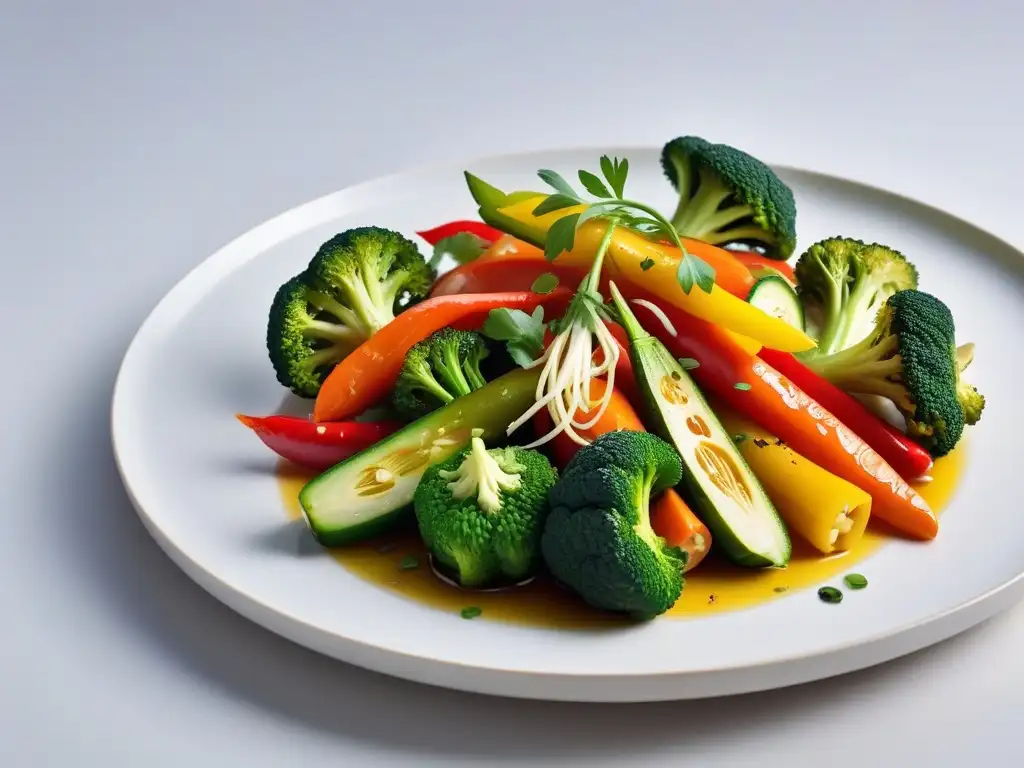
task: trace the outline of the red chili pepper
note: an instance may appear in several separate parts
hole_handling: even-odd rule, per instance
[[[850,428],[870,446],[901,476],[908,480],[916,480],[927,474],[933,464],[933,459],[927,451],[896,428],[873,413],[859,401],[805,366],[791,354],[765,348],[758,354],[761,358]]]
[[[319,424],[308,419],[281,415],[258,417],[237,414],[237,419],[255,433],[263,443],[280,456],[299,465],[320,471],[327,469],[377,443],[404,426],[399,422],[390,421],[372,422],[327,422]]]
[[[456,220],[428,230],[418,232],[416,233],[431,245],[435,245],[441,240],[463,232],[467,232],[475,235],[489,244],[493,243],[504,233],[481,222],[469,220]]]

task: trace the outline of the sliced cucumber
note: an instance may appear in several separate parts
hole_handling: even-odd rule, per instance
[[[747,302],[772,316],[778,318],[801,330],[805,330],[805,322],[803,309],[796,292],[792,285],[782,275],[767,275],[757,280],[749,292]]]
[[[383,532],[409,511],[415,489],[427,468],[446,459],[470,444],[472,429],[483,429],[483,440],[493,440],[504,437],[508,425],[533,405],[540,367],[531,370],[517,369],[419,419],[382,441],[328,470],[305,485],[299,495],[300,508],[316,539],[325,546],[335,546],[365,539]]]
[[[612,291],[631,344],[630,354],[634,372],[648,406],[646,414],[654,431],[675,446],[682,458],[684,491],[693,502],[698,515],[711,530],[713,540],[733,562],[746,567],[785,566],[791,557],[791,541],[785,526],[764,490],[693,380],[659,340],[644,331],[614,286]]]

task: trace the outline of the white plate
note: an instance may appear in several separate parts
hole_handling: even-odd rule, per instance
[[[277,286],[302,268],[321,241],[351,225],[379,224],[409,233],[449,220],[476,216],[462,177],[463,166],[507,189],[540,187],[534,170],[596,168],[597,150],[572,150],[498,157],[458,166],[420,170],[360,185],[293,209],[247,233],[205,261],[169,293],[142,326],[124,359],[113,399],[113,444],[124,482],[147,528],[181,568],[223,602],[254,621],[298,643],[357,665],[421,682],[480,692],[534,698],[597,701],[680,699],[744,692],[803,682],[866,667],[935,643],[980,622],[1020,597],[1024,564],[1024,518],[1016,501],[1017,445],[1024,428],[1018,358],[1005,352],[1005,340],[1024,326],[1024,260],[1012,247],[951,216],[880,190],[804,171],[779,169],[798,199],[800,248],[823,236],[842,234],[890,244],[906,253],[921,269],[923,289],[937,292],[955,312],[959,341],[975,340],[980,348],[970,376],[989,399],[985,417],[971,434],[968,470],[934,543],[891,542],[870,559],[871,588],[838,606],[825,606],[806,590],[755,608],[689,622],[664,618],[629,630],[577,631],[535,629],[479,619],[471,621],[412,602],[359,579],[322,552],[299,524],[287,524],[269,452],[232,418],[236,412],[269,413],[279,407],[284,393],[273,377],[264,346],[267,306]],[[670,209],[673,193],[659,170],[656,149],[620,148],[609,151],[631,159],[630,196]]]

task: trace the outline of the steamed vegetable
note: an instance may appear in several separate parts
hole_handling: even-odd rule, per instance
[[[727,408],[719,408],[718,412],[724,425],[734,436],[739,450],[761,482],[791,532],[800,536],[821,553],[827,555],[851,549],[863,535],[868,523],[872,499],[867,492],[830,473],[798,454],[774,435]]]
[[[270,309],[266,344],[278,381],[302,397],[315,397],[326,377],[335,365],[391,321],[407,303],[427,295],[434,276],[414,244],[396,232],[378,227],[360,227],[337,234],[321,246],[304,272],[288,281],[278,289]]]
[[[710,551],[712,540],[709,529],[693,512],[674,489],[669,488],[650,502],[650,514],[652,529],[671,547],[677,547],[687,555],[683,572],[694,569]],[[642,432],[647,431],[638,414],[619,387],[623,383],[621,375],[608,401],[608,406],[594,425],[580,433],[589,442],[606,433],[623,430]],[[560,433],[550,442],[551,452],[557,466],[563,470],[582,446]],[[545,411],[540,411],[535,417],[537,434],[545,434],[551,427],[550,415]],[[607,383],[603,378],[591,381],[591,398],[601,400]],[[628,361],[628,354],[623,355]]]
[[[414,509],[421,537],[439,564],[452,571],[459,585],[479,588],[503,581],[519,581],[534,573],[541,562],[540,538],[548,511],[548,493],[557,480],[557,472],[541,453],[516,447],[487,449],[481,437],[474,435],[469,448],[426,471],[414,493]]]
[[[747,567],[783,566],[790,560],[791,544],[786,529],[765,492],[690,376],[659,340],[645,331],[613,283],[610,287],[622,323],[630,338],[633,369],[647,400],[647,417],[654,430],[677,449],[682,459],[683,483],[699,514],[711,530],[717,544],[732,561]]]
[[[369,407],[389,397],[394,387],[406,355],[414,345],[444,327],[476,328],[481,324],[491,309],[499,307],[511,307],[531,311],[539,305],[564,306],[570,293],[562,288],[545,295],[521,292],[444,296],[428,299],[407,310],[361,345],[333,370],[323,384],[315,402],[313,417],[315,421],[337,421],[354,417]]]
[[[930,471],[934,462],[928,451],[901,431],[871,411],[862,403],[807,367],[792,355],[771,350],[762,350],[759,355],[762,359],[851,429],[874,450],[902,477],[910,481],[918,480]]]
[[[411,348],[407,354],[394,387],[393,400],[395,410],[406,419],[413,420],[453,400],[483,386],[486,382],[479,365],[488,356],[488,349],[483,338],[477,332],[458,330],[446,327],[434,333]]]
[[[535,214],[537,207],[550,197],[542,192],[518,192],[506,194],[466,172],[466,176],[475,200],[480,206],[481,217],[518,239],[541,248],[546,248],[553,224],[562,218],[583,214],[587,207],[583,202],[542,214]],[[639,263],[646,263],[649,258],[655,263],[643,270],[652,281],[660,275],[677,284],[677,274],[686,252],[706,263],[713,271],[715,285],[740,298],[745,298],[754,282],[748,271],[729,251],[701,241],[681,238],[682,249],[666,242],[657,242],[634,231],[635,238],[626,238],[625,245],[631,258],[635,254]],[[569,262],[573,267],[587,269],[594,254],[583,252]],[[563,253],[556,261],[565,263],[569,253]],[[614,257],[619,246],[617,239],[611,247]],[[630,230],[620,228],[617,237]]]
[[[938,520],[925,500],[851,429],[759,357],[751,354],[720,328],[664,309],[673,321],[674,333],[666,329],[647,307],[637,305],[635,311],[644,326],[662,341],[674,356],[691,359],[697,365],[689,371],[701,388],[779,437],[802,456],[869,493],[873,498],[872,514],[912,537],[932,540],[938,533]]]
[[[903,290],[890,296],[879,313],[873,331],[861,342],[833,355],[808,357],[807,366],[846,392],[879,396],[890,399],[906,418],[908,434],[925,446],[935,458],[949,453],[961,438],[965,426],[977,423],[985,406],[984,396],[962,378],[956,345],[954,320],[947,306],[932,295],[917,290]]]
[[[678,250],[649,240],[637,232],[618,226],[610,245],[604,275],[627,291],[630,286],[638,287],[654,295],[661,301],[707,321],[757,340],[766,346],[792,352],[810,349],[815,343],[803,332],[745,302],[752,279],[746,274],[747,288],[740,297],[724,290],[720,282],[721,278],[716,269],[716,282],[709,292],[702,290],[683,291],[676,279],[681,256]],[[560,254],[558,263],[570,266],[591,264],[605,229],[601,222],[590,220],[581,225],[575,236],[573,249]],[[534,198],[502,208],[502,215],[523,223],[543,233],[567,215],[572,215],[573,209],[564,209],[535,217],[533,211],[543,198]]]
[[[671,608],[682,594],[685,553],[669,546],[650,528],[649,499],[680,482],[681,472],[679,456],[671,446],[652,434],[618,430],[602,435],[575,455],[550,493],[551,508],[542,537],[542,552],[548,568],[555,577],[595,607],[647,620]]]
[[[561,433],[582,445],[587,442],[578,432],[592,424],[605,410],[612,391],[620,349],[619,344],[605,323],[609,316],[597,289],[604,259],[615,227],[614,222],[606,222],[606,232],[596,252],[594,261],[586,278],[579,286],[564,317],[557,321],[557,332],[542,354],[533,361],[522,361],[526,368],[542,367],[535,403],[510,425],[510,431],[528,421],[543,408],[547,410],[554,424],[551,430],[530,443],[528,448],[542,445]],[[599,403],[590,400],[590,382],[599,376],[608,376],[608,386]],[[581,411],[597,411],[589,423],[582,420]],[[493,338],[494,333],[485,329]]]
[[[474,429],[479,429],[481,439],[492,440],[504,437],[506,427],[532,400],[538,377],[538,372],[516,369],[479,389],[436,410],[313,479],[301,489],[299,500],[304,516],[317,540],[326,546],[335,546],[365,539],[387,530],[408,512],[420,479],[431,465],[443,462],[469,445]]]
[[[250,428],[263,443],[280,456],[298,465],[316,470],[324,470],[375,444],[400,428],[402,423],[391,421],[365,422],[334,422],[326,424],[318,424],[308,419],[279,415],[256,417],[239,414],[235,417],[244,425]]]
[[[803,355],[805,359],[834,354],[863,340],[872,330],[877,314],[888,298],[897,291],[917,288],[918,271],[902,254],[884,245],[864,243],[850,238],[834,237],[814,243],[800,256],[795,268],[799,294],[807,312],[820,327],[817,346]]]
[[[727,145],[711,143],[699,137],[685,136],[669,141],[662,150],[661,161],[666,176],[679,193],[680,199],[671,221],[680,235],[712,243],[753,242],[762,244],[768,254],[783,260],[793,252],[796,240],[796,207],[792,191],[767,165],[746,153]]]
[[[805,323],[804,312],[795,290],[787,280],[780,275],[767,275],[758,279],[747,298],[748,302],[771,316],[778,318],[801,330],[805,330]]]

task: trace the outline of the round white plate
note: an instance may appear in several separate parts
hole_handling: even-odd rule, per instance
[[[541,187],[534,171],[551,167],[570,177],[579,168],[596,169],[599,150],[568,150],[500,157],[397,175],[344,190],[291,210],[252,230],[207,259],[170,292],[144,323],[124,358],[113,400],[113,445],[125,484],[143,521],[162,547],[191,577],[234,610],[293,641],[354,664],[413,680],[467,690],[520,697],[588,701],[630,701],[695,698],[772,688],[835,675],[888,660],[950,637],[1013,603],[1024,584],[1024,519],[1015,498],[1016,446],[1024,429],[1018,358],[1005,353],[1004,340],[1024,326],[1024,259],[1010,246],[954,217],[883,191],[806,171],[779,168],[798,200],[799,249],[824,236],[842,234],[891,244],[920,267],[923,288],[941,295],[957,317],[959,341],[977,341],[979,354],[969,373],[989,400],[984,419],[971,431],[967,475],[942,519],[939,538],[926,545],[893,541],[859,567],[871,576],[870,588],[838,606],[825,606],[807,589],[755,608],[692,621],[666,618],[628,629],[580,631],[535,629],[438,612],[358,579],[325,554],[298,523],[288,523],[273,472],[276,459],[232,417],[236,412],[271,413],[286,394],[275,381],[264,347],[266,311],[276,287],[303,267],[322,240],[349,226],[375,224],[411,233],[448,220],[475,217],[475,208],[462,180],[465,167],[506,189]],[[674,199],[652,148],[616,148],[608,152],[630,159],[629,195],[670,211]]]

